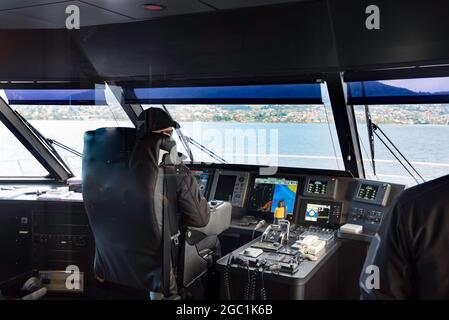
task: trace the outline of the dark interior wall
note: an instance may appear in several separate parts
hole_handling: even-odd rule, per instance
[[[291,4],[167,18],[158,20],[83,28],[78,31],[56,30],[0,31],[0,80],[61,80],[99,78],[113,80],[140,78],[150,83],[160,79],[240,78],[268,77],[279,75],[295,77],[302,74],[412,65],[433,64],[449,62],[449,44],[448,40],[449,20],[446,16],[449,4],[446,0],[417,1],[407,0],[378,0],[374,1],[356,0],[323,0]],[[377,4],[381,11],[381,30],[367,30],[365,26],[365,7],[370,4]]]
[[[83,53],[78,47],[67,30],[0,30],[0,80],[4,81],[9,80],[73,80],[75,81],[93,79],[96,74],[89,61],[85,58]]]
[[[331,26],[329,20],[321,14],[326,12],[326,2],[321,1],[290,5],[193,16],[175,17],[163,20],[97,27],[83,30],[76,34],[77,40],[102,77],[120,78],[132,74],[148,80],[163,78],[195,78],[209,76],[246,76],[279,74],[302,73],[324,68],[337,67],[337,62],[334,46],[331,36]]]
[[[334,28],[338,46],[339,65],[342,70],[376,67],[449,63],[449,57],[449,0],[422,0],[418,1],[412,0],[329,0],[331,16],[334,23]],[[372,4],[378,5],[380,12],[380,30],[368,30],[365,26],[365,20],[367,16],[364,12],[366,7]]]

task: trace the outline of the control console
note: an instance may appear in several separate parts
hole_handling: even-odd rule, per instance
[[[402,191],[405,186],[393,185],[384,182],[364,180],[361,179],[354,182],[353,190],[349,204],[347,214],[347,223],[355,225],[359,225],[363,227],[363,232],[368,233],[374,233],[378,231],[384,218],[384,216],[388,210],[388,207],[392,205],[392,191],[397,190]]]

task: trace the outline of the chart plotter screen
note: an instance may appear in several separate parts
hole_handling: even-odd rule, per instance
[[[306,212],[304,220],[309,222],[313,222],[319,224],[328,223],[331,213],[331,206],[329,205],[319,204],[315,204],[309,203],[306,208]]]
[[[269,212],[273,213],[278,206],[279,202],[283,202],[287,208],[287,214],[292,215],[294,211],[295,201],[298,188],[298,180],[289,180],[282,178],[275,178],[271,177],[269,178],[255,178],[254,188],[249,201],[249,209],[252,210],[262,212]]]

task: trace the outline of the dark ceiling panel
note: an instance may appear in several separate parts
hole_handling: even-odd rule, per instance
[[[0,30],[0,42],[2,45],[0,52],[0,80],[5,81],[76,81],[81,82],[94,80],[96,76],[96,72],[85,58],[83,54],[71,39],[70,32],[65,30]]]
[[[0,10],[4,10],[18,8],[34,6],[38,6],[39,5],[55,3],[65,1],[63,0],[1,0],[0,3]]]
[[[52,24],[56,25],[60,28],[65,28],[65,23],[68,16],[65,11],[68,4],[77,5],[80,9],[80,15],[81,27],[85,26],[106,24],[113,23],[129,22],[134,20],[122,15],[83,3],[79,1],[72,1],[68,2],[57,3],[33,7],[29,7],[18,9],[8,10],[9,13],[13,13],[35,19],[43,19]]]
[[[221,10],[224,9],[233,9],[259,6],[279,4],[296,2],[307,1],[311,0],[201,0],[201,1]]]
[[[87,3],[120,13],[138,20],[150,19],[170,16],[204,12],[213,11],[213,9],[197,0],[125,0],[81,0],[86,3]],[[144,8],[144,4],[147,4],[152,3],[164,5],[166,9],[159,11],[149,11]]]
[[[156,79],[197,78],[208,76],[231,76],[236,75],[250,77],[255,75],[264,76],[271,74],[301,74],[338,67],[330,23],[326,15],[320,19],[327,11],[326,2],[311,2],[210,13],[201,15],[176,17],[151,21],[145,21],[128,24],[100,26],[85,28],[73,33],[100,76],[111,79],[140,77],[146,79],[150,82]]]
[[[55,28],[58,27],[54,24],[41,20],[10,13],[8,12],[0,12],[0,29],[26,29],[35,28],[39,29],[50,28]]]

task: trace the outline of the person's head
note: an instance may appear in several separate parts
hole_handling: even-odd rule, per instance
[[[159,108],[150,108],[145,110],[139,115],[137,128],[139,137],[142,137],[149,133],[157,134],[161,134],[166,136],[171,137],[174,129],[180,127],[178,123],[172,119],[170,115],[163,110]]]

